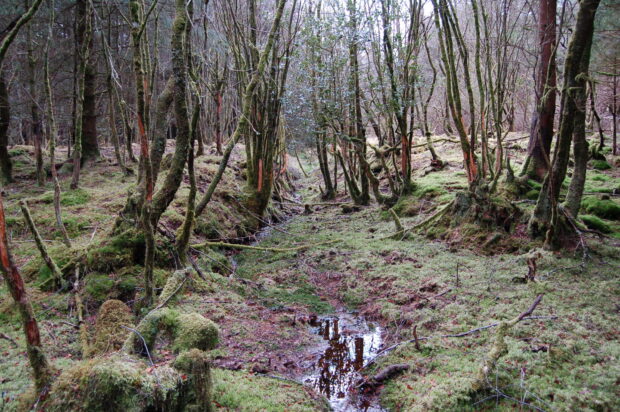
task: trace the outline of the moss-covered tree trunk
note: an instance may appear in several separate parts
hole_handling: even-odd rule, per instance
[[[13,181],[12,174],[12,162],[8,150],[8,142],[9,138],[8,134],[8,130],[10,122],[10,107],[7,87],[4,75],[4,72],[0,66],[0,171],[2,175],[2,182],[5,184]]]
[[[27,27],[27,40],[28,84],[31,102],[30,108],[31,120],[31,135],[34,146],[35,162],[35,173],[38,186],[42,187],[45,183],[45,174],[43,168],[42,143],[43,137],[37,97],[38,96],[36,84],[36,59],[34,55],[32,36],[32,31],[30,26]]]
[[[560,126],[551,169],[546,176],[534,211],[528,225],[529,232],[532,237],[545,237],[545,242],[548,247],[556,247],[561,233],[558,204],[560,190],[565,178],[569,159],[572,136],[575,129],[575,118],[578,114],[577,98],[580,92],[586,87],[587,73],[582,73],[582,60],[589,55],[594,28],[594,19],[600,0],[581,0],[575,27],[569,45],[565,61],[564,80],[561,95],[561,109]]]
[[[70,188],[74,190],[79,186],[80,173],[83,158],[84,130],[84,126],[88,125],[84,111],[89,108],[85,101],[86,97],[87,75],[91,49],[92,21],[92,14],[90,10],[90,3],[86,0],[80,0],[77,4],[76,14],[77,24],[78,56],[75,57],[79,62],[77,76],[76,106],[74,117],[73,173]]]
[[[21,318],[25,336],[26,348],[30,364],[33,370],[36,391],[39,396],[44,396],[48,389],[53,376],[50,366],[43,351],[39,329],[32,306],[29,300],[23,280],[18,270],[13,261],[9,248],[6,230],[5,217],[2,196],[0,194],[0,267],[7,286],[17,308]]]
[[[573,173],[565,201],[564,205],[568,211],[573,217],[577,217],[580,209],[585,184],[589,151],[588,143],[586,139],[586,113],[587,95],[586,90],[589,82],[586,79],[584,84],[576,92],[575,97],[576,111],[574,119],[573,146],[574,166]],[[589,75],[590,54],[591,44],[587,45],[580,64],[580,76],[584,77]]]
[[[80,122],[81,132],[80,146],[81,156],[81,162],[93,159],[99,156],[99,149],[97,139],[97,115],[96,100],[97,96],[96,85],[96,71],[94,63],[93,44],[94,46],[93,29],[93,13],[92,6],[88,0],[78,0],[76,4],[77,19],[77,32],[76,32],[78,47],[80,51],[78,58],[80,61],[80,76],[79,81],[83,81],[83,97],[81,100],[81,109],[77,111],[82,115],[75,119],[76,128]],[[78,97],[78,105],[80,101]]]

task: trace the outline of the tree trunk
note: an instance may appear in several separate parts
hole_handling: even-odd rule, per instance
[[[4,72],[0,66],[0,170],[2,174],[2,182],[5,184],[13,182],[12,173],[12,162],[8,150],[8,131],[10,120],[10,108],[7,88],[4,76]]]
[[[5,218],[2,195],[0,195],[0,266],[7,286],[21,317],[23,327],[26,340],[26,348],[30,364],[33,370],[33,374],[35,382],[35,388],[39,396],[43,397],[48,390],[53,376],[52,371],[42,348],[40,333],[33,309],[28,297],[23,280],[17,268],[14,263],[10,252],[7,238]]]
[[[81,122],[81,140],[80,144],[81,152],[81,162],[93,159],[100,155],[97,139],[96,78],[96,71],[93,62],[93,44],[94,40],[93,35],[93,12],[87,0],[79,0],[77,3],[77,15],[78,21],[77,25],[78,31],[76,32],[80,54],[79,59],[82,66],[83,86],[83,96],[81,112],[81,118],[77,118],[75,122]]]
[[[539,0],[539,39],[540,57],[536,82],[536,110],[533,116],[532,125],[528,147],[528,160],[526,160],[527,167],[524,171],[527,175],[540,181],[545,177],[550,165],[550,151],[553,133],[556,99],[556,65],[555,61],[556,49],[556,0]]]
[[[576,108],[574,119],[573,146],[574,162],[574,168],[573,173],[564,205],[568,211],[573,217],[577,217],[580,209],[586,177],[588,157],[589,157],[588,144],[586,137],[585,123],[586,117],[587,94],[586,90],[589,82],[586,80],[582,86],[576,91],[574,99]],[[583,55],[580,64],[579,76],[586,77],[589,75],[589,68],[591,44],[587,44]],[[590,93],[594,93],[590,85]]]
[[[577,99],[578,93],[583,93],[586,85],[586,74],[581,72],[583,56],[588,56],[592,41],[594,23],[594,19],[600,0],[581,0],[574,30],[569,45],[565,61],[564,82],[561,94],[561,107],[560,126],[551,169],[546,176],[533,214],[527,227],[531,236],[536,237],[545,236],[545,242],[548,247],[555,247],[560,234],[558,202],[560,190],[566,174],[569,159],[571,140],[575,127],[575,118],[578,114]]]

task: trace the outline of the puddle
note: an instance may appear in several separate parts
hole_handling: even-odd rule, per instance
[[[323,341],[313,365],[309,365],[312,371],[303,378],[304,382],[326,397],[334,411],[359,411],[374,412],[383,410],[378,405],[374,405],[367,400],[358,399],[354,385],[359,376],[357,372],[379,351],[382,343],[381,335],[382,331],[380,327],[369,325],[364,319],[348,313],[339,313],[317,319],[312,327],[313,332],[321,336]]]

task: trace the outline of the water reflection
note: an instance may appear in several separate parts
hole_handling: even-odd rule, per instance
[[[328,399],[333,409],[337,411],[352,410],[366,410],[364,406],[354,408],[349,398],[349,389],[351,385],[357,378],[357,371],[363,367],[365,361],[372,357],[379,349],[381,342],[381,331],[379,327],[372,328],[362,319],[346,314],[339,317],[322,318],[316,321],[316,333],[323,338],[327,345],[316,362],[314,374],[309,379],[316,389]]]

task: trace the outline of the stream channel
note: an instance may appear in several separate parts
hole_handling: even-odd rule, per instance
[[[367,398],[360,396],[355,387],[356,382],[361,375],[357,372],[370,361],[380,350],[382,346],[382,328],[367,322],[362,316],[342,310],[338,310],[334,313],[317,318],[308,325],[312,332],[320,337],[316,344],[307,348],[308,353],[312,354],[309,360],[304,362],[302,366],[307,372],[295,378],[301,383],[311,387],[326,398],[333,411],[338,412],[380,412],[385,410],[379,406],[377,397]],[[255,240],[250,245],[257,245],[272,234],[274,226],[267,225],[255,235]],[[283,222],[274,227],[283,227],[288,222]]]

